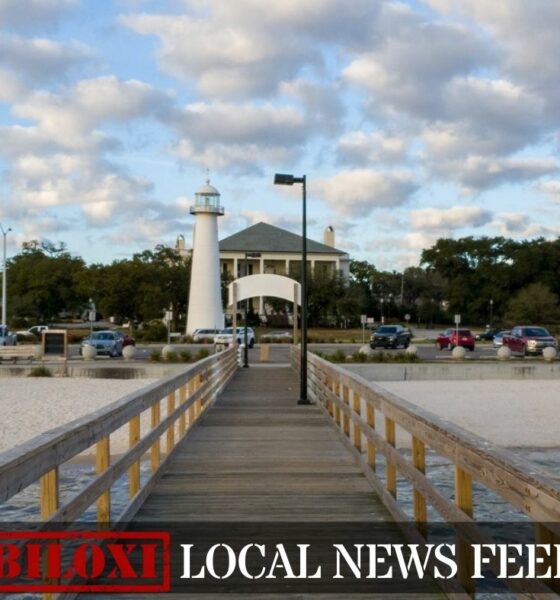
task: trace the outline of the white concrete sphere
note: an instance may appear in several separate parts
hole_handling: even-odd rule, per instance
[[[92,346],[88,345],[86,345],[82,347],[82,355],[85,361],[86,360],[93,360],[96,358],[97,352],[96,348]]]
[[[505,346],[502,346],[498,349],[497,354],[497,358],[500,360],[509,360],[511,356],[511,351],[509,347]]]
[[[413,345],[410,345],[407,349],[406,347],[405,353],[409,355],[414,355],[414,356],[418,355],[418,350],[417,346]]]
[[[136,354],[136,350],[134,346],[133,345],[129,345],[124,347],[122,353],[124,360],[133,360]]]
[[[173,345],[167,344],[162,349],[161,353],[163,358],[166,359],[168,354],[172,352],[175,352],[175,349]]]
[[[457,346],[453,349],[452,354],[452,358],[457,360],[461,360],[465,358],[467,352],[465,348],[461,346]]]
[[[33,355],[35,359],[40,360],[43,356],[43,349],[42,345],[35,345],[33,349],[34,350],[34,354]]]
[[[552,362],[556,358],[557,354],[557,349],[552,347],[546,347],[543,351],[543,356],[544,360],[548,362]]]
[[[361,354],[368,355],[373,354],[373,351],[369,344],[365,344],[361,346],[358,351]]]

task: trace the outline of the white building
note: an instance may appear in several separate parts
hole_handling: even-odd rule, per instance
[[[224,328],[224,314],[221,295],[220,268],[218,233],[218,217],[224,215],[224,210],[220,203],[220,193],[208,182],[195,193],[195,205],[191,207],[190,211],[195,217],[195,224],[193,233],[192,265],[186,334],[190,335],[198,328],[220,329]]]
[[[226,238],[219,242],[219,260],[221,273],[229,275],[229,279],[236,279],[246,274],[267,274],[290,275],[290,271],[301,272],[302,237],[298,235],[275,226],[260,222]],[[325,229],[323,243],[307,239],[307,253],[308,267],[313,274],[319,269],[338,274],[344,278],[349,279],[350,256],[335,247],[335,231],[330,226]],[[187,256],[192,252],[186,249],[184,238],[179,236],[175,247],[183,256]],[[262,296],[254,308],[262,315],[265,311],[264,302]]]

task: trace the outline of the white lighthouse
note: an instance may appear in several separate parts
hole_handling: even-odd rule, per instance
[[[197,328],[224,329],[224,315],[222,306],[220,276],[218,232],[217,218],[225,213],[220,203],[220,194],[208,179],[206,183],[195,193],[195,205],[190,208],[190,213],[196,216],[193,237],[192,267],[186,333],[190,336]]]

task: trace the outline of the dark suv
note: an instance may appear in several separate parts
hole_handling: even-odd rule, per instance
[[[373,350],[378,347],[391,348],[396,348],[399,346],[406,348],[410,345],[411,334],[409,330],[399,325],[382,325],[371,335],[370,342],[370,346]]]

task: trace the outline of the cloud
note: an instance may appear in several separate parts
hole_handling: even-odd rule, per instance
[[[0,35],[0,63],[11,68],[18,76],[28,80],[35,85],[59,77],[75,66],[92,58],[93,52],[83,44],[75,42],[63,44],[44,38],[27,39],[19,36]]]
[[[352,217],[366,217],[375,209],[381,207],[393,207],[400,206],[406,203],[418,188],[418,184],[409,172],[382,172],[369,169],[355,169],[342,171],[331,177],[321,178],[311,183],[311,192],[322,197],[327,205],[341,215]]]
[[[487,41],[473,30],[456,23],[431,22],[399,5],[384,4],[384,17],[379,21],[375,48],[356,57],[343,71],[343,77],[347,82],[358,86],[373,94],[370,107],[375,114],[404,114],[417,118],[430,119],[435,118],[443,112],[444,87],[455,77],[468,75],[484,65],[489,66],[494,62],[493,52]]]
[[[474,193],[507,184],[516,184],[530,182],[547,175],[557,173],[559,168],[557,161],[550,159],[505,158],[482,156],[470,156],[464,160],[441,161],[441,163],[432,165],[433,171],[442,177],[458,180],[465,194]]]
[[[525,239],[544,236],[542,237],[558,236],[558,231],[534,222],[529,215],[521,213],[501,213],[496,215],[495,221],[492,224],[499,234],[506,237],[511,237],[519,239]]]
[[[120,22],[140,35],[156,35],[159,39],[160,45],[157,51],[159,65],[165,72],[181,79],[192,81],[203,96],[219,98],[246,98],[253,95],[266,96],[274,93],[282,82],[294,79],[307,67],[321,71],[326,68],[321,44],[344,44],[352,47],[365,43],[370,37],[380,4],[369,0],[354,0],[341,11],[339,0],[309,0],[303,3],[295,0],[271,3],[263,10],[262,0],[208,0],[203,2],[184,0],[185,14],[131,14],[121,17]]]
[[[0,5],[0,26],[3,28],[11,28],[25,30],[32,30],[51,26],[57,22],[63,16],[79,5],[78,0],[25,0],[25,5],[22,9],[22,0],[1,0]]]
[[[392,164],[402,162],[407,158],[408,150],[408,142],[406,138],[377,131],[368,134],[356,129],[345,134],[339,139],[336,151],[338,163],[356,166],[365,166],[373,163]]]
[[[548,195],[556,202],[560,202],[560,180],[549,180],[541,182],[535,186],[537,190]]]
[[[491,222],[493,215],[492,211],[473,206],[453,206],[445,208],[428,208],[411,211],[410,216],[410,221],[412,229],[426,232],[435,231],[439,232],[465,228],[479,228]]]

